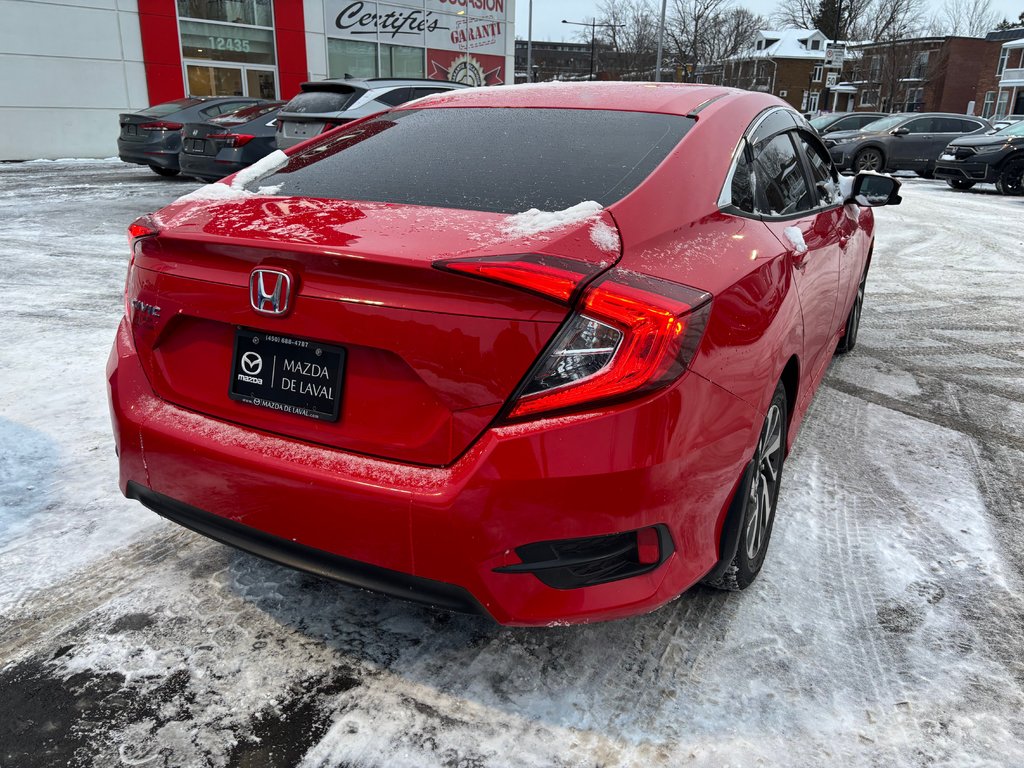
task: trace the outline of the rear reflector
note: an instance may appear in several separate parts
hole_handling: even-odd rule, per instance
[[[692,359],[701,340],[710,311],[710,294],[682,285],[615,268],[585,291],[580,311],[571,316],[534,368],[508,417],[515,419],[555,410],[576,409],[601,401],[640,394],[666,385],[679,378]]]
[[[434,262],[436,268],[519,288],[568,305],[576,289],[587,282],[602,270],[603,266],[564,258],[532,254],[462,259]]]

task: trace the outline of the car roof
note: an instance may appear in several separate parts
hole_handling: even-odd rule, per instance
[[[488,107],[598,109],[689,115],[710,102],[740,97],[752,93],[738,89],[698,84],[691,84],[615,81],[611,82],[550,83],[482,87],[463,89],[431,96],[401,105],[395,109],[454,107]]]
[[[470,88],[466,84],[443,80],[420,78],[331,78],[317,81],[308,81],[300,84],[304,90],[307,86],[313,89],[324,86],[341,85],[370,90],[398,86],[421,85],[443,86],[457,89]]]

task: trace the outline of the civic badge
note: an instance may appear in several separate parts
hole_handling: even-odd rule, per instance
[[[278,316],[286,314],[290,307],[290,301],[292,289],[292,279],[289,273],[282,270],[265,268],[253,269],[250,278],[250,302],[254,311],[263,315]]]

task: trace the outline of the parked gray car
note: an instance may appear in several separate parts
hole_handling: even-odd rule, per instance
[[[838,169],[856,172],[910,170],[931,178],[938,157],[946,146],[959,137],[974,134],[982,134],[993,129],[987,119],[949,113],[903,113],[889,116],[868,124],[859,130],[832,133],[823,139]]]
[[[370,79],[337,79],[303,83],[300,92],[280,111],[277,122],[276,143],[279,149],[285,149],[334,127],[430,94],[470,87],[459,83],[436,80],[374,78]]]
[[[275,127],[277,113],[283,105],[283,101],[271,101],[244,107],[239,110],[216,117],[204,122],[186,124],[182,131],[182,150],[178,157],[182,174],[207,182],[214,181],[241,170],[274,151]]]
[[[120,134],[117,142],[119,158],[125,162],[146,165],[157,174],[164,176],[174,176],[180,172],[179,156],[182,146],[181,131],[186,123],[202,122],[262,101],[260,98],[234,97],[188,97],[160,104],[135,113],[119,114]]]
[[[820,136],[824,137],[828,134],[839,131],[859,130],[870,123],[887,116],[883,113],[865,112],[837,112],[835,113],[825,114],[809,120],[810,124]]]

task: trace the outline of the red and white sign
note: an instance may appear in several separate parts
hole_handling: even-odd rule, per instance
[[[470,54],[434,49],[427,49],[427,77],[434,79],[448,80],[474,86],[505,84],[504,74],[505,62],[504,57],[488,55]]]

